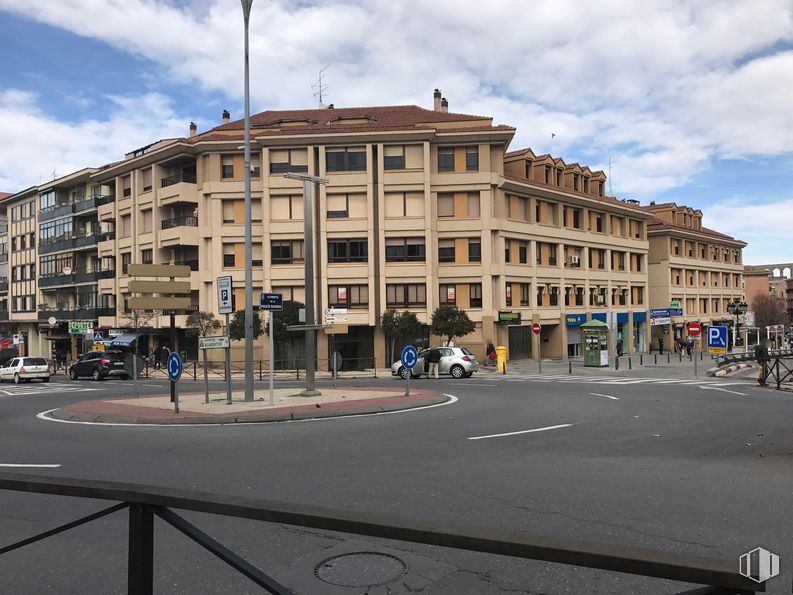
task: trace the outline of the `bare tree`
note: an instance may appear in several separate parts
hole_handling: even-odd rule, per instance
[[[784,301],[768,295],[760,295],[752,301],[751,308],[754,313],[755,319],[755,325],[759,328],[763,328],[770,325],[785,324],[787,320],[786,306]]]
[[[139,371],[137,354],[140,330],[151,327],[151,323],[160,315],[160,311],[140,310],[132,310],[131,312],[125,313],[122,317],[122,325],[133,329],[135,333],[135,338],[132,344],[132,372],[135,394],[137,398],[138,395],[137,379]]]
[[[214,313],[201,311],[197,311],[189,314],[186,320],[186,326],[201,337],[205,337],[213,334],[222,326],[220,321],[216,319]],[[205,385],[205,403],[209,403],[208,373],[207,368],[207,356],[206,349],[202,349],[203,364]]]

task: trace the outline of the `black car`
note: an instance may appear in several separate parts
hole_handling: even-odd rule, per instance
[[[103,352],[91,352],[83,354],[69,369],[69,375],[72,380],[76,380],[81,377],[90,377],[97,381],[102,380],[106,377],[119,377],[125,380],[129,378],[124,366],[125,354],[120,351],[107,351]]]

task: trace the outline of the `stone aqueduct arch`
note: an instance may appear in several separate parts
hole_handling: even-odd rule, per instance
[[[749,265],[744,268],[748,271],[760,271],[764,270],[769,272],[773,278],[793,278],[793,263],[775,263],[773,264],[753,265]]]

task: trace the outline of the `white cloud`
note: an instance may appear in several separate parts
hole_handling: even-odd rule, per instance
[[[738,196],[708,206],[703,213],[703,225],[745,241],[749,244],[744,253],[744,263],[749,264],[769,264],[777,262],[787,262],[791,261],[790,246],[791,229],[793,229],[793,198],[758,204],[750,204]]]
[[[774,50],[793,40],[793,6],[789,0],[649,0],[644,2],[564,0],[527,4],[521,0],[482,2],[475,0],[341,0],[317,2],[256,1],[250,26],[253,109],[308,106],[314,102],[310,85],[320,68],[329,63],[330,100],[338,105],[413,103],[430,105],[432,89],[439,86],[449,99],[451,109],[494,116],[495,121],[514,125],[519,129],[513,147],[528,146],[605,169],[608,154],[613,155],[615,191],[644,198],[683,184],[716,157],[790,154],[793,138],[793,116],[787,95],[793,84],[793,54]],[[204,0],[186,7],[162,0],[66,0],[48,3],[31,17],[43,23],[101,40],[116,48],[154,62],[150,81],[176,82],[222,93],[239,105],[242,89],[242,17],[237,0]],[[0,7],[26,15],[30,5],[24,0],[0,0]]]
[[[0,148],[0,190],[17,191],[52,178],[53,169],[58,177],[89,166],[97,166],[122,158],[125,153],[158,139],[186,135],[185,118],[175,115],[167,97],[154,93],[138,96],[109,96],[102,99],[114,105],[107,120],[88,119],[73,123],[61,122],[42,112],[37,105],[37,97],[25,91],[10,89],[0,92],[0,138],[5,139]]]

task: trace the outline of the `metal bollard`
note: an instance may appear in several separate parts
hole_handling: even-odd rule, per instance
[[[621,358],[617,357],[615,359],[615,371],[619,370],[619,365],[620,359]]]
[[[194,381],[197,380],[197,363],[195,360],[193,363],[193,377]]]
[[[262,363],[263,362],[259,361],[259,379],[260,381],[263,379],[262,372]]]
[[[657,354],[655,354],[654,357],[654,362],[657,366]]]
[[[643,366],[643,354],[640,354],[640,366]]]
[[[667,353],[668,364],[669,363],[671,363],[671,357],[669,353]]]
[[[568,373],[571,374],[572,372],[572,362],[570,361],[568,361]]]
[[[629,370],[632,370],[632,361],[630,357],[628,358]]]
[[[682,353],[683,352],[679,353],[679,363],[683,362],[682,361]]]

